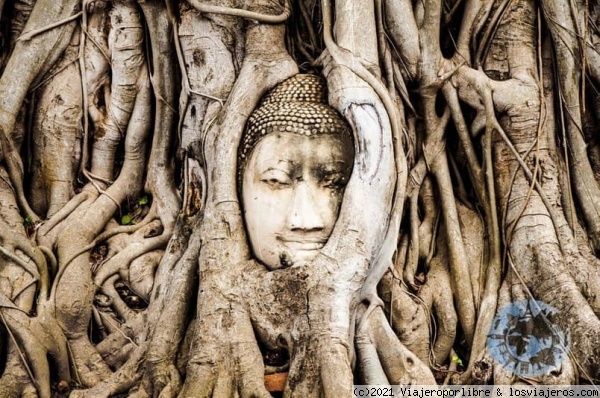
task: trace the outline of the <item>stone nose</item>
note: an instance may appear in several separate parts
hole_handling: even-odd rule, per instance
[[[325,225],[325,220],[322,213],[324,209],[316,198],[318,187],[312,187],[310,182],[306,181],[301,181],[296,185],[289,216],[289,225],[292,230],[309,231],[316,231],[324,229]]]

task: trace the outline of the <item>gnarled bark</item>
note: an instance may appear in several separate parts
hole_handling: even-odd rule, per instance
[[[7,343],[1,357],[0,395],[49,397],[72,388],[71,397],[149,396],[269,396],[264,375],[275,372],[284,396],[349,395],[352,384],[418,384],[482,382],[518,383],[523,379],[544,383],[594,382],[600,378],[600,315],[598,144],[594,136],[599,119],[599,7],[588,2],[518,0],[418,1],[290,0],[88,1],[1,1],[0,55],[0,333]],[[270,271],[250,246],[239,184],[238,147],[248,119],[268,91],[299,72],[318,74],[327,81],[329,103],[349,124],[354,140],[354,164],[332,232],[314,259]],[[514,302],[533,298],[557,309],[556,326],[570,335],[569,357],[552,372],[532,377],[507,372],[486,346],[495,315]]]

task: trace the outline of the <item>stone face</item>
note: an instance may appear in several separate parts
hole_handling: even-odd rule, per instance
[[[250,241],[254,256],[271,270],[290,266],[296,263],[313,260],[328,240],[337,219],[344,191],[352,169],[354,153],[349,127],[333,108],[326,104],[326,89],[323,79],[313,75],[296,75],[277,86],[263,99],[262,103],[251,115],[240,146],[240,178],[244,215]]]
[[[334,227],[342,200],[344,188],[349,178],[353,162],[353,150],[350,138],[342,135],[318,135],[311,137],[286,132],[272,134],[262,139],[254,149],[246,166],[243,175],[242,197],[245,221],[254,256],[271,270],[289,266],[299,262],[312,260],[326,243]]]

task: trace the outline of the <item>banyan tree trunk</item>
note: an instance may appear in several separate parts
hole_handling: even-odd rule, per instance
[[[196,0],[98,1],[0,0],[0,336],[0,396],[145,397],[269,397],[274,388],[288,397],[349,396],[353,384],[520,383],[570,384],[596,382],[600,377],[600,265],[597,255],[600,242],[600,161],[597,133],[600,116],[600,7],[593,2],[517,0],[418,1],[394,0]],[[252,242],[240,178],[246,164],[244,141],[255,112],[275,89],[306,74],[319,77],[328,91],[323,104],[342,120],[354,147],[351,173],[331,196],[339,195],[332,227],[310,260],[294,262],[282,254],[277,268],[265,263]],[[542,366],[499,357],[492,344],[504,314],[522,303],[553,309],[545,321],[562,340],[548,350],[561,353]],[[299,120],[291,115],[264,115],[265,123],[285,121],[290,128],[275,135],[293,134]],[[307,184],[303,174],[296,182],[265,181],[272,189]],[[302,191],[312,201],[293,208],[309,212],[316,199]],[[318,128],[334,131],[334,121],[322,119]],[[261,214],[265,227],[276,215]]]

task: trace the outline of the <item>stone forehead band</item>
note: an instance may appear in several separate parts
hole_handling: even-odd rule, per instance
[[[327,103],[327,93],[325,81],[318,76],[305,74],[298,74],[275,87],[270,93],[265,96],[260,105],[249,117],[239,150],[240,159],[244,162],[249,154],[260,139],[269,134],[279,132],[286,132],[309,136],[328,134],[341,134],[352,137],[351,129],[344,119],[332,108]]]

